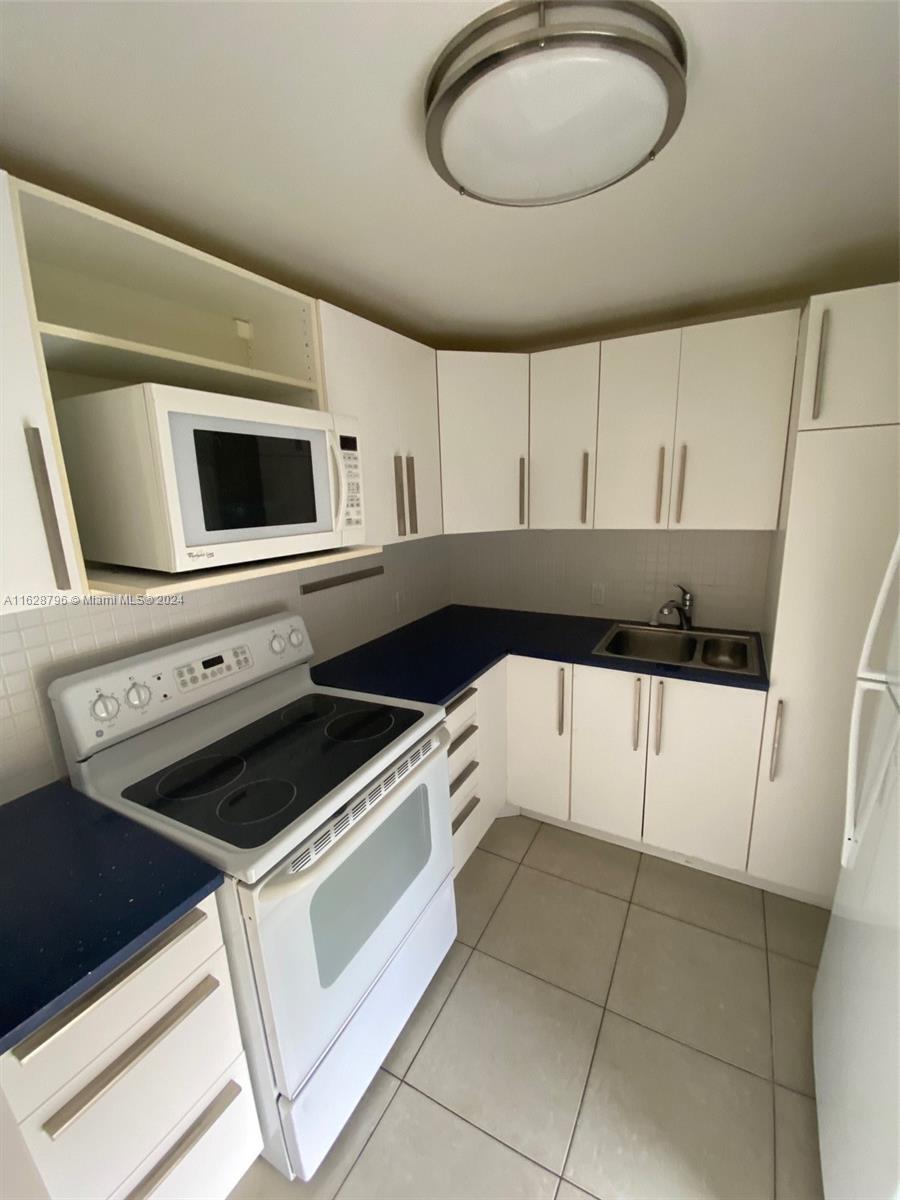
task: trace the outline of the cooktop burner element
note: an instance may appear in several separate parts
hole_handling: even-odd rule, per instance
[[[267,779],[248,783],[231,791],[219,802],[216,812],[220,819],[228,823],[241,824],[249,824],[274,817],[291,805],[296,795],[297,788],[288,781]]]
[[[243,850],[264,845],[408,730],[425,714],[420,710],[309,691],[263,717],[122,790],[123,797]]]

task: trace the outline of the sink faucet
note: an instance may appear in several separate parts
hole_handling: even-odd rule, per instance
[[[655,626],[660,624],[659,618],[663,616],[667,617],[677,613],[680,628],[687,631],[692,628],[693,595],[684,585],[674,584],[682,593],[680,601],[673,598],[665,602],[651,619],[650,624]]]

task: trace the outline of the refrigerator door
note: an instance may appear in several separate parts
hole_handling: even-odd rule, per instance
[[[860,677],[889,683],[896,692],[900,692],[900,537],[898,537],[887,568],[864,643],[858,673]]]
[[[892,1199],[900,1195],[900,1161],[897,1132],[900,1127],[898,1017],[900,1013],[900,915],[898,857],[898,819],[900,711],[888,685],[859,681],[855,709],[857,757],[849,772],[854,786],[847,791],[852,843],[840,877],[813,996],[814,1057],[824,1191],[827,1200],[856,1200],[860,1197]]]

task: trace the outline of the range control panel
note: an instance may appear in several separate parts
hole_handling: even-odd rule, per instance
[[[314,654],[305,625],[298,615],[285,612],[268,617],[55,680],[48,691],[64,738],[74,744],[77,758],[83,759],[106,747],[200,705],[289,667],[307,663]]]

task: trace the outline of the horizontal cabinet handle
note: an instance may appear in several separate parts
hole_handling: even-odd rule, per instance
[[[466,743],[478,730],[478,725],[473,723],[466,727],[450,744],[448,751],[448,757],[450,757]]]
[[[477,688],[473,687],[469,687],[446,705],[445,706],[445,712],[448,716],[464,704],[467,700],[477,695]]]
[[[452,824],[452,834],[455,835],[475,810],[480,802],[480,797],[473,795],[453,821]]]
[[[475,772],[479,766],[478,760],[472,760],[451,783],[449,789],[449,795],[452,797]]]

